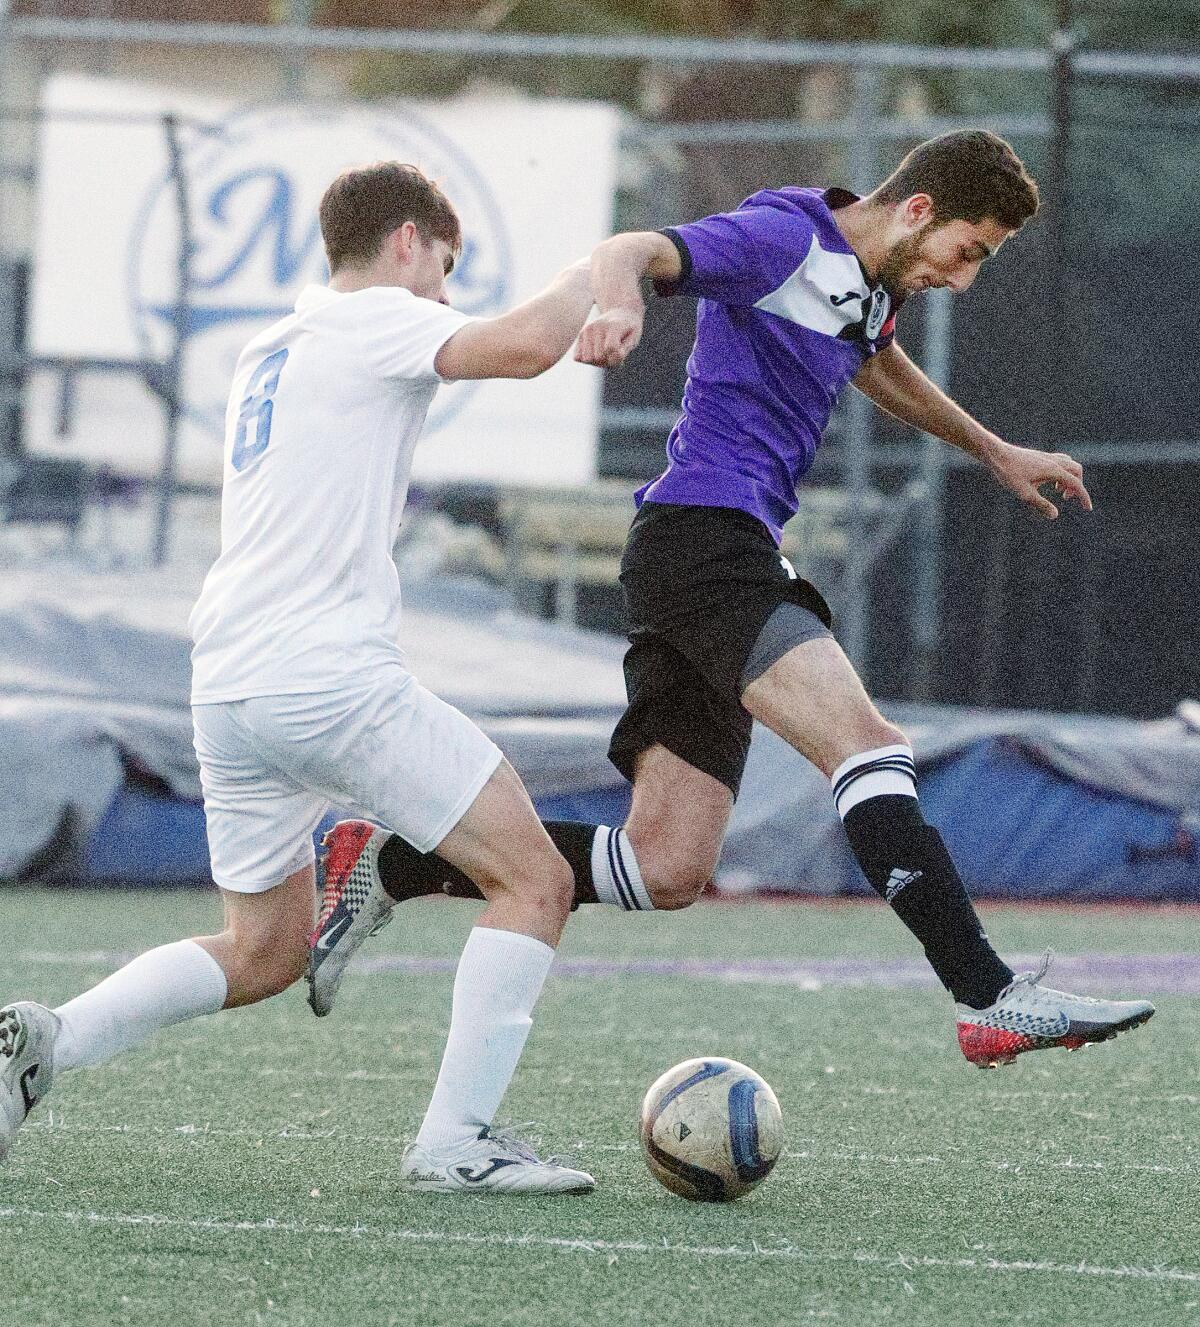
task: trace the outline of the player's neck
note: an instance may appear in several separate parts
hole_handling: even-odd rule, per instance
[[[891,209],[871,203],[869,199],[862,199],[837,209],[832,214],[839,230],[851,247],[872,279],[876,277],[890,251],[891,243],[888,237],[888,226],[891,219]]]
[[[350,293],[376,287],[402,287],[409,288],[393,269],[384,270],[378,264],[367,267],[358,267],[344,266],[331,276],[328,283],[329,288],[339,293]]]

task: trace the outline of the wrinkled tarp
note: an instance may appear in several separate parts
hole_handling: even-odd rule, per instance
[[[99,822],[132,767],[153,776],[178,797],[195,800],[200,794],[188,709],[189,651],[186,622],[198,585],[166,572],[110,575],[12,573],[0,588],[0,877],[19,873],[70,815],[82,833]],[[1060,808],[1027,843],[1048,794],[1029,806],[1019,796],[1020,769],[1041,770],[1093,799],[1120,799],[1153,811],[1139,831],[1145,839],[1119,851],[1153,863],[1156,835],[1164,826],[1200,837],[1200,736],[1177,718],[1154,722],[894,705],[885,709],[912,737],[925,793],[936,791],[941,828],[957,854],[981,839],[977,806],[971,824],[959,824],[968,769],[977,802],[982,778],[997,807],[1020,808],[1020,824],[989,816],[986,869],[999,878],[998,853],[1051,880],[1068,845],[1071,813]],[[606,758],[608,736],[623,707],[622,641],[517,616],[495,590],[457,582],[435,581],[406,589],[404,637],[411,667],[424,684],[474,718],[500,744],[537,799],[614,790],[623,783]],[[767,887],[836,894],[864,888],[834,814],[826,780],[775,735],[757,728],[741,796],[735,809],[719,876],[723,887]],[[1094,836],[1106,831],[1096,807],[1086,819]],[[993,753],[987,763],[971,757],[985,748]]]
[[[190,668],[187,617],[199,586],[170,574],[145,572],[115,575],[12,573],[0,587],[0,877],[13,877],[42,850],[67,819],[84,836],[110,805],[131,767],[153,778],[179,797],[194,800],[201,796],[188,703]],[[430,689],[474,718],[504,750],[537,798],[621,787],[624,781],[606,759],[608,736],[624,702],[620,641],[511,614],[504,597],[486,588],[448,582],[407,591],[404,612],[406,648],[411,668]]]

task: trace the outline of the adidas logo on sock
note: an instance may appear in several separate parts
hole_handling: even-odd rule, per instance
[[[921,870],[911,871],[906,868],[894,868],[891,873],[885,886],[885,900],[890,903],[907,886],[924,876]]]

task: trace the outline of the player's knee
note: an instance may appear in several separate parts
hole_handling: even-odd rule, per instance
[[[706,857],[689,856],[651,852],[644,863],[639,855],[639,864],[647,891],[656,910],[678,910],[688,907],[699,898],[712,878],[716,862]]]
[[[574,874],[565,859],[551,846],[545,852],[532,855],[517,866],[497,872],[490,878],[477,880],[483,894],[490,899],[498,893],[506,893],[520,900],[523,906],[545,918],[563,924],[571,912],[575,888]]]
[[[864,749],[871,750],[893,745],[909,745],[909,739],[903,730],[880,715],[876,714],[864,733],[864,740],[871,744]]]
[[[909,739],[902,729],[873,710],[860,716],[855,723],[846,725],[838,735],[837,739],[817,763],[827,775],[831,775],[846,760],[865,753],[896,745],[909,745]]]

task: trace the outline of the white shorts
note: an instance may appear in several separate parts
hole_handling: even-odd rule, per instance
[[[395,668],[362,689],[265,697],[193,706],[194,744],[200,766],[212,875],[221,889],[249,893],[264,892],[315,860],[312,833],[331,806],[357,813],[386,827],[424,853],[435,848],[464,815],[502,759],[499,749],[464,715],[429,692],[405,671]]]

